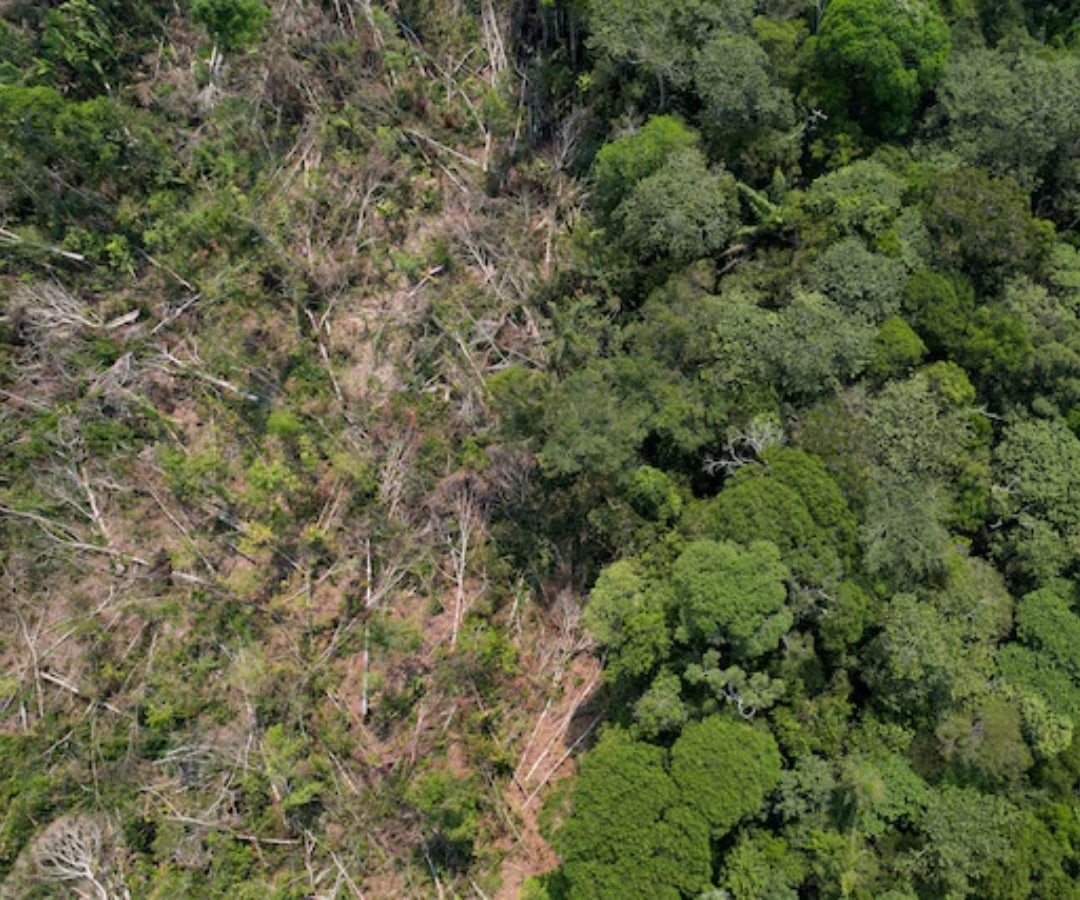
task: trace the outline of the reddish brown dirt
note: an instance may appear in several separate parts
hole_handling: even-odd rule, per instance
[[[539,816],[545,796],[556,784],[576,772],[576,755],[588,742],[598,721],[592,709],[599,684],[600,666],[594,656],[579,654],[571,658],[551,690],[551,702],[529,717],[529,727],[521,738],[521,757],[513,777],[507,784],[503,794],[505,802],[518,821],[518,833],[508,850],[500,871],[501,883],[494,900],[513,900],[519,896],[526,879],[551,870],[558,865],[558,857],[540,833]]]

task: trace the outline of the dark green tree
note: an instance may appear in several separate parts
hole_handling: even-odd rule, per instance
[[[725,541],[767,541],[779,548],[785,563],[803,584],[818,585],[838,582],[842,573],[840,556],[828,533],[815,522],[807,505],[796,491],[779,480],[762,473],[760,467],[744,467],[733,482],[702,508],[703,526],[708,536]]]
[[[45,87],[24,87],[0,84],[0,213],[10,224],[34,226],[51,239],[62,240],[68,235],[71,248],[102,250],[101,244],[121,227],[119,209],[126,197],[129,206],[169,179],[171,167],[161,141],[150,127],[147,117],[112,98],[103,97],[77,102],[68,101],[56,90]],[[128,237],[138,239],[129,226]]]
[[[877,750],[873,752],[857,751],[842,759],[838,767],[838,793],[841,799],[841,807],[838,811],[840,823],[862,838],[878,839],[897,828],[909,829],[921,817],[929,790],[928,785],[913,769],[910,761],[900,753]]]
[[[764,830],[748,830],[741,832],[735,846],[724,856],[724,864],[719,877],[719,884],[734,897],[753,897],[765,900],[797,900],[799,886],[805,876],[806,861],[787,841]]]
[[[945,71],[949,45],[948,25],[932,0],[897,3],[890,0],[832,0],[825,9],[817,36],[806,43],[822,81],[819,85],[820,99],[828,113],[852,119],[874,135],[889,139],[907,133],[922,100]]]
[[[614,399],[620,395],[616,372],[611,364],[601,359],[595,367],[577,370],[559,384],[548,400],[544,423],[546,439],[539,455],[539,461],[544,470],[554,476],[570,476],[585,472],[601,476],[614,476],[629,468],[647,431],[648,409],[638,396],[626,396],[621,403]]]
[[[1016,614],[1017,635],[1023,643],[1041,654],[1080,684],[1080,619],[1067,602],[1050,589],[1044,588],[1025,595],[1018,604]]]
[[[626,344],[631,358],[625,372],[636,393],[652,405],[648,416],[649,442],[661,466],[699,472],[702,455],[721,444],[734,425],[775,408],[771,343],[776,325],[776,313],[761,306],[756,295],[737,290],[716,297],[694,281],[696,267],[675,277],[648,299],[637,321],[625,328]]]
[[[704,818],[684,806],[681,789],[665,770],[666,750],[634,741],[612,730],[583,758],[580,773],[575,785],[573,812],[556,836],[556,845],[561,853],[568,900],[636,897],[675,900],[702,890],[710,879],[709,827]]]
[[[856,551],[856,520],[838,486],[820,459],[795,447],[777,446],[766,449],[762,455],[768,477],[773,478],[793,489],[802,499],[814,521],[845,560],[852,559]]]
[[[723,835],[744,819],[758,811],[766,798],[776,785],[781,772],[781,757],[775,741],[768,731],[722,715],[716,715],[687,725],[671,749],[671,776],[681,793],[681,800],[705,819],[715,836]]]
[[[1057,221],[1069,221],[1077,209],[1078,185],[1075,166],[1080,129],[1080,65],[1073,52],[1048,50],[1034,42],[1006,44],[995,49],[972,48],[954,58],[937,91],[939,105],[931,117],[931,133],[939,133],[939,140],[971,165],[981,166],[997,177],[1008,176],[1039,197],[1038,209],[1045,215],[1048,211]]]
[[[794,124],[794,105],[790,92],[777,83],[770,60],[759,44],[749,35],[718,31],[696,53],[693,76],[696,92],[704,105],[700,120],[703,131],[726,159],[732,159],[754,142],[773,132],[791,129]],[[759,174],[771,175],[771,170]]]
[[[965,168],[941,173],[930,180],[928,187],[930,196],[925,215],[925,222],[935,243],[937,258],[944,267],[962,271],[982,293],[991,296],[1000,293],[1006,278],[1014,273],[1037,271],[1042,265],[1054,237],[1051,223],[1032,218],[1029,195],[1012,178],[993,178],[980,169]]]

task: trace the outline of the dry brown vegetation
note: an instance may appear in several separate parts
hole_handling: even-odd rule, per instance
[[[52,800],[31,804],[2,845],[12,896],[61,884],[78,896],[170,896],[207,890],[231,857],[252,882],[329,896],[515,895],[524,877],[549,868],[553,859],[535,825],[544,790],[568,771],[573,719],[597,680],[564,599],[550,611],[537,602],[537,586],[507,577],[489,538],[490,517],[511,515],[529,487],[530,454],[492,440],[485,380],[506,365],[542,366],[544,331],[527,302],[552,265],[552,247],[574,201],[561,194],[559,167],[525,183],[515,171],[524,115],[506,43],[509,10],[484,2],[480,44],[463,51],[464,12],[445,9],[444,48],[397,29],[390,10],[368,4],[276,4],[271,32],[256,52],[227,54],[202,73],[205,36],[185,17],[173,16],[123,92],[164,124],[185,183],[155,224],[163,236],[109,277],[88,278],[91,265],[22,243],[32,262],[23,278],[5,280],[3,426],[8,474],[0,490],[3,544],[0,614],[0,730],[36,757],[26,770],[48,776]],[[460,798],[423,798],[409,786],[443,772],[460,784]],[[459,806],[470,822],[454,843],[438,835]],[[486,121],[483,105],[497,95],[507,107],[503,124]]]

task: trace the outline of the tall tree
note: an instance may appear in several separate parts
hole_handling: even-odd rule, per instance
[[[681,792],[682,801],[706,820],[716,837],[725,834],[739,822],[757,812],[778,781],[781,769],[780,753],[774,738],[766,730],[720,715],[715,715],[687,726],[671,748],[671,777]]]
[[[1061,420],[1039,420],[1019,421],[1007,427],[994,453],[995,471],[993,494],[994,509],[1002,517],[993,534],[992,545],[999,560],[1023,586],[1034,587],[1047,584],[1051,579],[1063,573],[1078,560],[1077,537],[1080,532],[1080,511],[1075,500],[1080,494],[1080,442]]]
[[[908,132],[921,102],[944,72],[949,48],[949,28],[932,0],[913,0],[901,3],[894,0],[833,0],[827,5],[816,37],[806,43],[822,80],[819,84],[820,99],[828,113],[853,119],[874,135],[891,139]]]
[[[705,819],[684,805],[681,788],[665,770],[666,750],[632,740],[611,730],[584,759],[575,787],[573,813],[557,835],[569,900],[605,900],[636,896],[676,900],[704,889],[710,877],[709,830]]]
[[[791,626],[794,617],[785,604],[787,593],[785,584],[789,573],[775,544],[757,540],[744,549],[734,544],[702,540],[690,543],[673,565],[672,578],[677,615],[681,624],[680,639],[697,643],[717,641],[729,646],[736,660],[753,659],[775,648],[783,635]]]

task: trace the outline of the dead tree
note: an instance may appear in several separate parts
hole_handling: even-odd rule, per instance
[[[99,817],[88,815],[63,816],[48,826],[32,847],[31,856],[40,879],[61,883],[78,898],[105,900],[129,896],[125,888],[109,890],[116,875],[110,871],[110,833],[107,824]]]
[[[447,552],[449,567],[443,570],[453,585],[451,648],[456,646],[458,634],[465,615],[483,590],[471,592],[468,581],[470,561],[486,533],[490,503],[488,487],[475,472],[460,472],[444,480],[437,489],[430,504],[433,526]]]
[[[783,427],[777,422],[767,417],[754,417],[743,430],[730,436],[719,456],[708,456],[701,467],[710,477],[720,472],[726,475],[731,475],[740,468],[760,461],[763,453],[770,447],[782,444],[784,440]]]

